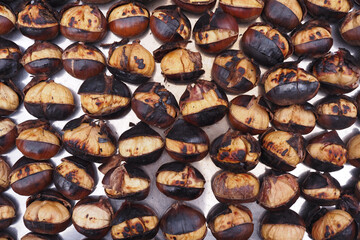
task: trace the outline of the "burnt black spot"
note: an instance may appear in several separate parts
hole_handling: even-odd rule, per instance
[[[144,230],[143,226],[139,223],[138,223],[135,225],[136,227],[137,232],[142,233],[140,232],[144,232]]]
[[[328,4],[330,2],[328,0],[324,0],[324,4]]]
[[[296,73],[293,71],[286,74],[282,73],[281,73],[278,80],[279,84],[282,83],[290,82],[291,79],[295,77],[296,77]]]
[[[208,38],[209,36],[207,32],[205,35],[205,38]]]
[[[227,152],[222,152],[219,157],[221,161],[222,160],[223,160],[229,156],[229,153]]]
[[[136,14],[136,10],[134,9],[132,9],[131,12],[132,14]]]
[[[26,166],[25,169],[24,169],[27,174],[31,173],[30,172],[30,170],[29,166]]]
[[[252,118],[250,117],[246,119],[245,122],[245,123],[250,124],[252,120]]]
[[[325,228],[326,228],[325,234],[324,232],[324,237],[327,238],[330,236],[330,228],[327,224]]]
[[[288,151],[288,149],[284,150],[281,154],[283,156],[285,156]]]
[[[144,14],[145,13],[143,9],[141,8],[139,8],[140,13]]]
[[[237,151],[232,153],[232,158],[238,160],[243,160],[245,158],[246,154],[246,152],[242,150]]]
[[[332,107],[332,112],[334,113],[338,113],[339,111],[339,107],[335,105],[335,106]]]
[[[343,107],[343,113],[345,114],[349,111],[351,110],[349,106],[345,105],[341,106]]]
[[[181,24],[180,27],[180,31],[183,31],[184,29],[184,24]]]
[[[107,138],[103,138],[99,137],[98,140],[99,143],[104,143],[108,142],[108,139]]]
[[[94,55],[94,52],[90,51],[86,53],[88,54],[86,55]]]
[[[198,36],[200,41],[204,39],[203,38],[202,33],[199,33]]]
[[[321,37],[322,36],[320,32],[318,31],[317,30],[316,35],[317,35]]]
[[[65,175],[65,177],[66,179],[71,181],[71,180],[75,178],[76,174],[77,171],[72,171],[68,173]]]
[[[131,235],[125,232],[122,232],[122,234],[126,239],[126,237],[130,237]]]
[[[85,218],[88,218],[89,216],[89,214],[86,214]]]
[[[159,15],[160,19],[164,21],[166,23],[172,20],[171,16],[168,15],[163,13],[160,13]]]
[[[90,27],[92,23],[92,20],[90,19],[88,19],[88,26]]]
[[[232,57],[231,61],[236,62],[237,62],[241,59],[236,56],[235,56],[233,57]]]
[[[144,60],[142,59],[138,59],[136,55],[134,58],[134,59],[136,63],[137,64],[139,69],[144,69],[145,67]]]
[[[71,17],[69,24],[70,27],[73,27],[77,22],[74,17]]]
[[[244,75],[245,73],[245,69],[241,67],[240,68],[239,66],[238,71],[241,75]]]
[[[124,231],[127,232],[131,231],[130,230],[128,227],[124,227]]]
[[[187,148],[185,144],[182,149],[182,153],[186,154],[187,152]]]
[[[309,36],[310,41],[311,40],[315,40],[315,36],[313,34]]]
[[[180,181],[180,184],[183,185],[186,183],[184,181]]]
[[[31,20],[28,14],[24,14],[22,17],[22,22],[27,24],[31,24]]]
[[[234,62],[230,61],[226,63],[225,66],[227,68],[231,68],[233,64],[233,63]]]
[[[125,16],[126,14],[126,12],[124,12],[123,11],[122,16]]]
[[[341,224],[337,224],[337,227],[340,228],[341,226]]]

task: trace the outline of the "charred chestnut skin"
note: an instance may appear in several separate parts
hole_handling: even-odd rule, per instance
[[[347,0],[342,1],[338,2],[339,1],[332,0],[323,4],[322,5],[322,1],[303,0],[307,9],[311,16],[316,17],[321,16],[332,22],[335,22],[341,20],[353,7],[353,1]],[[338,7],[341,6],[340,8]]]
[[[2,26],[0,31],[0,35],[3,35],[9,33],[15,28],[16,20],[16,16],[12,8],[7,4],[3,2],[0,4],[1,11],[0,9],[0,25]]]
[[[250,22],[254,20],[260,16],[265,4],[263,0],[256,0],[250,1],[252,6],[247,6],[246,5],[246,1],[241,3],[245,5],[244,6],[240,6],[232,5],[225,1],[221,0],[219,1],[219,5],[223,10],[223,11],[231,15],[236,18],[239,22],[243,23]],[[259,6],[253,6],[254,5],[258,4],[257,5]]]
[[[211,9],[215,6],[216,2],[215,0],[210,0],[198,2],[189,0],[173,0],[173,2],[183,10],[193,13],[198,14],[202,13],[209,9]]]
[[[359,152],[360,140],[360,135],[358,132],[357,134],[351,137],[348,141],[346,147],[348,154],[348,162],[352,165],[356,167],[360,167],[360,156],[358,150]]]
[[[12,78],[16,76],[21,67],[20,60],[22,56],[22,53],[18,45],[12,41],[0,37],[0,50],[5,52],[6,54],[2,55],[0,59],[0,78],[3,79],[7,79]]]
[[[4,218],[0,219],[0,230],[3,230],[9,227],[14,221],[16,217],[16,209],[14,204],[11,199],[6,196],[7,195],[2,194],[1,196],[0,194],[0,207],[8,207],[14,212],[14,216],[9,218],[5,218],[8,214],[9,213],[5,213],[1,212],[0,213],[4,216]]]
[[[0,154],[4,154],[8,152],[14,148],[15,146],[15,141],[18,135],[16,124],[14,121],[9,118],[6,118],[0,117],[0,130],[1,128],[0,135],[1,133],[0,140]]]
[[[0,79],[0,84],[1,96],[2,94],[1,100],[3,101],[3,105],[0,109],[0,116],[7,116],[15,112],[19,107],[20,106],[23,99],[23,95],[19,88],[9,79],[8,80],[4,80]]]

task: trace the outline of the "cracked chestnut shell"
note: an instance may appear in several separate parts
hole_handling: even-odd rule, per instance
[[[156,172],[156,185],[160,192],[161,192],[167,196],[176,200],[185,201],[193,200],[199,197],[203,192],[205,188],[205,179],[201,172],[197,169],[189,164],[178,162],[171,162],[162,165]]]
[[[23,99],[23,95],[21,91],[19,89],[10,79],[6,80],[1,80],[0,78],[0,116],[7,116],[15,112],[19,107],[20,106]]]
[[[259,193],[260,185],[258,178],[254,175],[250,173],[235,173],[228,171],[221,170],[214,174],[211,180],[211,184],[212,190],[217,200],[222,203],[238,204],[239,203],[246,203],[255,201]]]
[[[12,119],[8,118],[4,118],[0,117],[0,154],[4,154],[7,153],[14,148],[15,144],[15,141],[18,135],[16,124]]]
[[[321,16],[324,18],[328,19],[329,21],[334,22],[341,20],[353,7],[353,2],[350,0],[325,0],[327,1],[321,0],[304,0],[307,9],[311,16],[315,18]]]
[[[105,71],[106,65],[106,60],[104,54],[96,47],[92,45],[81,42],[76,42],[67,47],[64,51],[62,55],[62,60],[63,66],[67,73],[76,78],[83,80],[97,75]]]
[[[193,162],[198,161],[204,158],[207,154],[209,150],[209,139],[205,131],[200,128],[189,123],[182,119],[178,119],[168,131],[166,135],[165,142],[165,148],[168,154],[174,159],[178,161],[187,162]]]
[[[104,196],[100,196],[96,197],[92,196],[91,197],[87,197],[81,200],[74,206],[72,216],[72,222],[76,230],[83,235],[92,239],[94,238],[99,239],[103,237],[107,234],[110,229],[112,219],[114,214],[113,209],[111,205],[109,200]]]
[[[150,20],[150,27],[151,31],[156,38],[162,42],[173,42],[187,40],[191,37],[191,24],[189,20],[179,7],[175,5],[169,5],[167,6],[161,6],[156,8],[152,13]]]
[[[91,117],[96,118],[104,118],[111,119],[116,118],[122,116],[126,114],[130,108],[131,93],[127,85],[122,82],[114,76],[108,76],[104,73],[89,78],[84,81],[80,87],[78,91],[81,101],[81,106],[84,113]]]
[[[184,238],[184,239],[201,240],[205,238],[207,230],[206,225],[206,220],[203,214],[198,210],[184,204],[176,202],[165,212],[161,219],[160,223],[160,227],[164,235],[167,240],[179,239]]]
[[[308,140],[306,148],[307,153],[305,158],[304,163],[310,167],[318,171],[330,172],[335,171],[342,169],[344,164],[347,162],[348,154],[344,143],[339,136],[335,130],[331,131],[322,133]]]
[[[239,22],[243,23],[250,22],[254,20],[260,16],[265,4],[263,0],[255,0],[239,1],[221,0],[219,1],[219,5],[223,10],[223,11],[231,15],[236,18]]]
[[[11,32],[15,27],[16,21],[16,17],[15,13],[11,7],[7,4],[2,2],[0,4],[0,24],[1,28],[0,31],[0,35],[3,35]]]
[[[143,200],[148,196],[150,189],[150,177],[140,168],[130,164],[120,164],[122,165],[113,168],[106,173],[102,181],[106,195],[111,198],[119,199],[123,199],[133,201],[139,201]]]
[[[73,156],[69,156],[61,159],[62,163],[57,166],[54,172],[54,182],[55,186],[59,192],[69,199],[73,200],[77,200],[82,199],[86,197],[95,189],[96,181],[96,170],[94,164],[92,163]]]
[[[360,167],[360,135],[359,133],[351,137],[347,143],[346,147],[348,154],[348,162],[352,165],[356,167]]]
[[[349,13],[346,16],[343,22],[340,27],[340,33],[342,38],[349,44],[355,46],[360,46],[360,39],[359,41],[360,35],[360,26],[359,22],[360,14],[360,10],[354,10]]]
[[[21,238],[21,240],[62,240],[62,238],[58,235],[57,234],[55,235],[40,234],[40,233],[31,232],[29,233],[28,233]]]
[[[6,196],[2,194],[1,196],[0,194],[0,230],[3,230],[9,227],[14,221],[16,217],[16,209],[14,204],[11,199]]]
[[[136,89],[133,95],[131,102],[131,107],[132,109],[140,120],[152,126],[162,128],[166,128],[172,125],[175,121],[179,113],[179,107],[174,95],[164,87],[161,83],[155,82],[149,82],[141,85]]]
[[[71,203],[63,196],[59,193],[51,189],[39,193],[31,196],[27,199],[26,206],[26,210],[23,216],[23,220],[25,225],[28,229],[37,233],[46,234],[56,234],[63,231],[70,225],[71,221]]]
[[[11,169],[9,165],[2,156],[1,158],[0,156],[0,193],[4,191],[9,187],[10,183],[9,174],[10,176],[11,170]]]
[[[10,173],[9,178],[11,187],[13,191],[20,195],[28,196],[39,192],[43,190],[51,184],[53,179],[53,173],[54,167],[51,162],[47,161],[38,161],[28,158],[24,156],[19,159],[13,166]]]
[[[235,239],[240,240],[245,240],[249,239],[253,232],[254,225],[253,222],[253,217],[251,211],[246,207],[239,204],[234,204],[230,205],[221,203],[217,203],[216,205],[211,208],[207,216],[207,224],[213,235],[217,240],[231,240]]]
[[[0,37],[0,79],[7,79],[12,78],[16,76],[21,67],[20,60],[22,56],[22,53],[18,45],[14,42]]]
[[[148,206],[136,203],[125,201],[120,208],[116,213],[111,223],[111,235],[113,239],[129,240],[136,239],[153,239],[157,233],[159,228],[159,220],[154,211]]]
[[[291,55],[292,55],[293,49],[290,38],[276,29],[265,23],[255,23],[250,25],[244,33],[240,41],[240,45],[245,55],[252,59],[259,64],[264,66],[269,67],[282,62]]]
[[[227,132],[215,138],[211,144],[210,151],[210,155],[211,159],[216,166],[225,170],[236,172],[246,172],[252,170],[258,164],[261,153],[260,143],[253,137],[249,134],[245,135],[238,131],[234,131],[230,129]]]
[[[205,80],[198,80],[193,83],[188,85],[185,91],[180,98],[179,102],[180,110],[184,120],[196,126],[201,127],[211,125],[221,120],[226,114],[228,110],[228,100],[226,94],[213,82]]]
[[[216,3],[216,0],[204,0],[200,1],[196,0],[174,0],[173,2],[183,10],[193,13],[198,14],[205,12],[205,11],[214,7]]]
[[[143,122],[139,122],[134,126],[130,129],[126,131],[120,136],[119,141],[119,155],[125,159],[128,163],[132,163],[144,165],[150,164],[156,162],[160,157],[165,147],[165,143],[163,139],[160,134],[155,131],[151,128],[147,124]]]

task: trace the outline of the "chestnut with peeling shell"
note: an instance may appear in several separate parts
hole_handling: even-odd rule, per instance
[[[21,238],[21,240],[62,240],[62,238],[58,235],[50,235],[37,233],[33,232],[29,232],[31,233],[28,233]]]
[[[349,0],[325,0],[327,1],[321,0],[304,0],[307,9],[311,16],[315,18],[320,16],[327,19],[332,22],[335,22],[341,20],[353,7],[353,1]]]
[[[182,9],[188,12],[199,14],[205,12],[205,11],[214,7],[216,3],[216,0],[173,0],[174,3]]]
[[[155,131],[151,128],[144,122],[140,122],[134,126],[130,129],[126,131],[120,136],[119,141],[119,155],[125,159],[128,163],[132,163],[144,165],[153,163],[157,161],[160,157],[164,149],[165,145],[164,141],[160,134]]]
[[[127,113],[130,108],[131,93],[127,85],[122,82],[113,76],[108,76],[104,73],[89,78],[83,82],[78,91],[79,96],[80,95],[82,110],[89,116],[95,118],[105,118],[109,119],[116,118],[122,116]]]
[[[10,183],[10,178],[9,178],[11,171],[11,169],[9,165],[2,156],[1,158],[0,156],[0,193],[4,191],[9,187]]]
[[[360,135],[358,132],[357,134],[350,138],[348,142],[347,141],[347,146],[346,146],[348,154],[348,162],[352,165],[356,167],[360,167]]]
[[[15,141],[18,135],[18,134],[15,122],[9,118],[4,118],[0,117],[0,154],[4,154],[8,152],[13,149],[15,145]]]
[[[0,195],[0,230],[3,230],[9,227],[14,221],[16,217],[16,209],[14,203],[9,198],[4,195]]]
[[[197,198],[203,193],[205,184],[205,179],[203,175],[194,167],[189,164],[178,162],[171,162],[162,165],[156,173],[156,185],[160,192],[171,198],[182,201],[186,201],[193,200]]]
[[[11,114],[16,111],[19,107],[23,99],[23,95],[16,85],[9,79],[8,80],[4,80],[0,79],[0,116],[7,116]]]
[[[218,240],[231,240],[235,239],[240,240],[245,240],[249,239],[253,232],[254,225],[253,222],[253,217],[251,211],[246,207],[239,204],[230,205],[219,203],[211,208],[207,216],[207,223],[214,237]]]
[[[7,4],[3,2],[1,2],[0,5],[0,24],[1,28],[0,31],[0,35],[3,35],[9,33],[15,28],[16,20],[16,16],[14,12],[11,7]]]
[[[360,14],[360,10],[354,10],[347,14],[345,19],[340,27],[340,33],[342,38],[349,44],[355,46],[360,46],[360,39],[359,41],[360,35],[360,26],[359,22]]]
[[[240,1],[221,0],[219,1],[219,5],[223,10],[223,11],[231,15],[236,18],[239,22],[243,23],[246,22],[250,22],[254,20],[260,16],[265,4],[263,0],[254,0]]]
[[[22,56],[22,53],[18,45],[14,42],[0,37],[0,53],[1,51],[0,60],[0,79],[7,79],[12,78],[16,76],[21,67],[20,60]]]
[[[47,187],[52,183],[54,166],[48,161],[37,161],[26,157],[22,157],[14,164],[11,170],[9,177],[11,187],[13,191],[20,195],[28,196],[39,192],[43,190]]]
[[[184,162],[193,162],[198,161],[204,158],[207,154],[209,150],[209,139],[207,135],[204,130],[191,124],[187,122],[182,119],[178,119],[167,133],[165,141],[165,147],[167,152],[173,159]]]

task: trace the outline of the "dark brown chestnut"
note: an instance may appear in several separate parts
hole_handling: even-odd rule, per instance
[[[7,80],[1,80],[0,78],[0,116],[7,116],[11,114],[17,110],[21,104],[21,103],[23,99],[23,95],[16,85],[9,79]],[[0,66],[1,64],[1,59],[0,61]]]
[[[132,163],[144,165],[153,163],[157,161],[160,157],[165,147],[165,143],[162,137],[145,123],[144,122],[140,122],[134,126],[130,129],[126,131],[120,136],[119,141],[119,155],[125,159],[128,163]]]
[[[107,234],[110,229],[112,218],[114,214],[113,209],[107,197],[101,196],[97,197],[91,196],[92,197],[87,197],[81,200],[74,206],[72,216],[72,222],[76,230],[83,235],[92,239],[99,239],[103,237]]]
[[[216,0],[204,0],[200,1],[196,0],[173,0],[174,3],[182,9],[186,11],[191,12],[197,14],[205,12],[205,11],[214,7],[216,3]]]
[[[214,164],[219,167],[226,170],[236,172],[246,172],[252,170],[258,164],[261,153],[260,143],[253,137],[249,134],[245,135],[238,131],[229,130],[225,133],[218,137],[211,143],[210,152],[210,156]]]
[[[16,20],[16,16],[14,12],[11,7],[7,4],[3,2],[1,2],[0,5],[0,24],[1,28],[0,31],[0,35],[6,34],[10,32],[15,28]]]
[[[57,234],[55,235],[40,234],[40,233],[31,232],[29,233],[28,233],[21,238],[21,240],[62,240],[62,238],[58,235]]]
[[[94,164],[92,163],[73,156],[69,156],[61,159],[63,161],[56,168],[54,172],[54,183],[58,191],[62,194],[69,199],[73,200],[77,200],[82,199],[86,197],[95,189],[96,181],[96,170]]]
[[[346,15],[346,17],[340,27],[340,33],[342,38],[349,44],[355,46],[360,46],[360,39],[359,41],[360,35],[360,25],[358,20],[360,15],[360,10],[354,10]]]
[[[22,195],[27,196],[37,193],[43,190],[51,184],[53,177],[53,172],[54,168],[50,161],[37,161],[26,157],[22,157],[14,164],[11,170],[9,177],[10,183],[12,190],[18,194]]]
[[[97,75],[105,71],[106,63],[105,57],[103,53],[96,47],[92,45],[86,44],[82,42],[76,42],[67,47],[64,51],[62,55],[62,60],[63,66],[67,73],[76,78],[83,80]]]
[[[1,51],[0,60],[0,79],[7,79],[15,77],[21,67],[20,60],[22,56],[22,53],[18,45],[12,41],[0,37],[0,53]]]
[[[228,171],[221,170],[215,173],[211,180],[211,184],[212,190],[217,200],[222,203],[228,203],[232,204],[252,202],[255,201],[259,193],[260,185],[258,178],[254,175],[250,173],[235,173]]]
[[[193,30],[193,37],[197,46],[203,51],[207,53],[217,53],[230,47],[234,44],[238,37],[239,29],[238,24],[235,18],[229,14],[224,12],[219,6],[214,13],[209,10],[200,17],[196,23]]]
[[[265,4],[263,0],[257,0],[239,1],[221,0],[219,1],[219,5],[223,10],[223,11],[231,15],[236,18],[239,22],[243,23],[246,22],[250,22],[254,20],[260,16]]]
[[[228,110],[228,102],[227,95],[213,82],[205,80],[198,80],[194,83],[188,85],[185,91],[180,98],[179,102],[180,110],[184,120],[196,126],[201,127],[211,125],[221,120],[226,114]]]
[[[356,167],[360,167],[360,135],[358,132],[357,134],[350,138],[348,142],[346,147],[348,154],[348,162],[352,165]]]
[[[205,131],[200,128],[193,125],[187,122],[182,119],[178,119],[167,133],[165,141],[165,147],[167,152],[173,159],[184,162],[193,162],[198,161],[204,158],[207,154],[209,150],[209,139]]]
[[[186,201],[193,200],[199,197],[203,192],[205,188],[205,179],[201,172],[194,167],[189,164],[178,162],[171,162],[162,165],[156,172],[156,185],[160,192],[171,198],[182,201]]]
[[[267,24],[263,23],[255,23],[250,25],[244,33],[240,41],[240,45],[244,53],[250,58],[254,60],[261,65],[269,67],[282,62],[291,55],[292,55],[293,49],[290,38],[285,34],[283,34],[276,29]]]
[[[15,141],[18,135],[18,134],[15,122],[9,118],[4,118],[0,117],[0,154],[4,154],[8,152],[13,149],[15,145]]]
[[[110,2],[114,0],[83,0],[81,1],[85,3],[96,4],[105,4]]]
[[[130,108],[131,94],[130,90],[127,85],[122,82],[113,76],[108,76],[104,73],[89,78],[85,80],[79,88],[78,93],[80,95],[82,110],[83,108],[84,113],[91,117],[96,118],[106,118],[108,119],[117,118],[126,114]]]
[[[355,195],[359,201],[360,199],[360,181],[359,179],[356,183],[355,188],[354,192],[355,190]]]
[[[337,204],[336,203],[336,208],[339,209],[343,210],[347,212],[353,217],[354,217],[357,224],[359,226],[358,220],[355,218],[358,218],[359,210],[359,202],[355,196],[356,195],[350,194],[342,194]]]
[[[201,240],[205,238],[207,230],[206,225],[206,220],[203,214],[198,210],[184,204],[177,202],[170,207],[162,217],[160,223],[160,227],[164,235],[167,240],[179,239],[184,238],[184,239]]]
[[[320,16],[327,19],[332,22],[335,22],[341,20],[353,7],[353,1],[349,0],[329,0],[325,1],[321,0],[304,0],[307,9],[311,16],[315,18]]]
[[[67,3],[69,0],[47,0],[47,3],[51,5],[53,7],[58,7],[63,5]]]
[[[9,187],[10,183],[10,178],[9,178],[11,171],[11,169],[9,165],[2,156],[1,158],[0,156],[0,192],[2,192],[6,190]]]
[[[111,223],[111,233],[112,239],[126,240],[139,239],[153,239],[157,233],[159,228],[159,220],[154,211],[149,207],[145,205],[125,201],[120,208],[116,213]]]
[[[14,203],[8,197],[4,195],[0,195],[0,230],[3,230],[9,227],[14,221],[16,217],[16,209]]]
[[[0,231],[0,239],[5,240],[15,240],[15,237],[14,239],[13,235],[6,231],[2,231],[1,233]]]
[[[304,163],[310,167],[318,171],[322,171],[329,172],[336,171],[342,169],[344,164],[347,162],[348,154],[344,143],[339,136],[337,132],[334,129],[333,131],[327,132],[322,133],[310,139],[307,144],[306,149],[307,153],[305,158]]]

